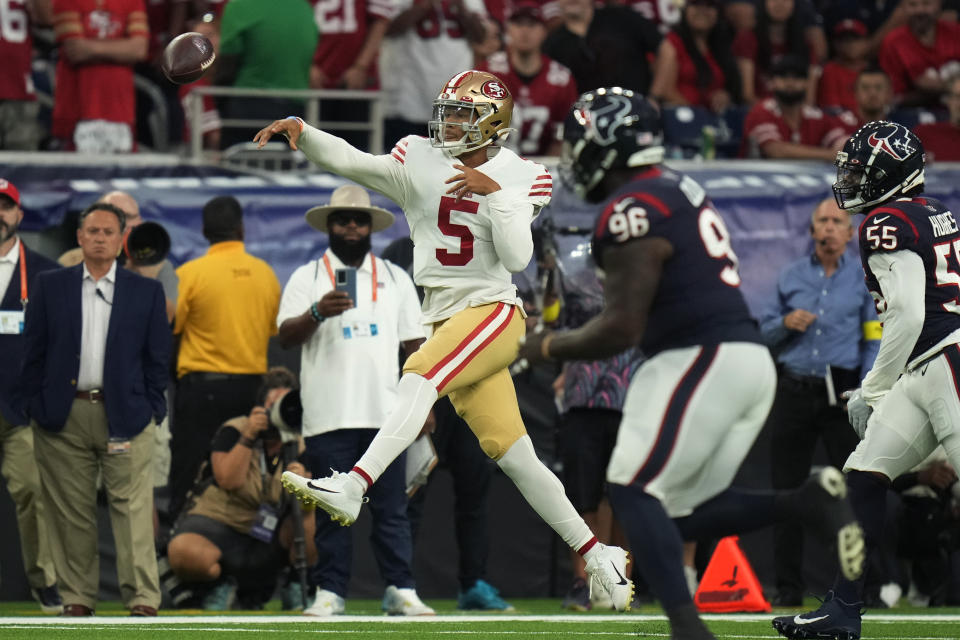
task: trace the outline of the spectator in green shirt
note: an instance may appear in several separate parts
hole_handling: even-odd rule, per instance
[[[222,13],[220,46],[216,85],[266,89],[309,89],[309,71],[318,40],[318,32],[312,8],[308,0],[231,0]],[[225,117],[267,121],[275,118],[277,113],[292,115],[303,115],[303,105],[301,101],[282,98],[255,98],[237,97],[224,100],[221,107]],[[239,142],[250,141],[257,129],[225,128],[222,136],[224,148]]]

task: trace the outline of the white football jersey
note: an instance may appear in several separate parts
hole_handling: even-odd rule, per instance
[[[498,183],[502,189],[487,196],[471,195],[460,200],[446,193],[451,186],[444,181],[461,172],[453,167],[460,162],[444,150],[432,147],[428,138],[409,136],[399,141],[390,154],[375,156],[357,150],[341,139],[304,124],[299,146],[308,158],[318,165],[381,193],[398,204],[406,215],[414,245],[414,281],[424,288],[423,319],[427,324],[443,320],[468,307],[502,301],[520,305],[510,274],[525,269],[532,257],[533,245],[530,225],[542,207],[550,202],[553,181],[545,166],[521,158],[509,149],[501,148],[477,169]]]
[[[543,165],[522,159],[509,149],[500,149],[490,160],[476,168],[501,185],[501,192],[485,196],[470,195],[459,200],[445,192],[451,187],[444,181],[460,172],[452,166],[460,162],[445,151],[432,147],[428,139],[410,135],[401,140],[390,154],[402,165],[408,186],[406,200],[403,206],[414,244],[414,281],[425,289],[423,309],[427,322],[444,319],[465,308],[498,301],[516,302],[516,289],[511,280],[511,271],[497,252],[494,242],[496,226],[504,223],[503,215],[523,215],[523,233],[530,238],[530,224],[543,206],[549,203],[552,189],[552,177]],[[514,202],[518,200],[529,203],[533,208],[523,212],[500,212],[500,201]],[[509,265],[514,272],[525,268],[531,257],[528,252],[522,264]]]

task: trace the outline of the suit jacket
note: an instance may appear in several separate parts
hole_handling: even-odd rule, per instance
[[[20,374],[23,358],[25,340],[23,335],[0,334],[0,351],[6,366],[0,367],[0,415],[11,424],[22,425],[28,422],[22,411],[16,396],[16,384]],[[28,298],[32,296],[35,290],[37,278],[40,272],[61,268],[59,264],[30,249],[24,244],[22,237],[20,241],[23,245],[28,284],[27,289]],[[0,310],[9,311],[21,311],[20,265],[19,258],[8,286],[0,299]]]
[[[168,381],[168,371],[171,348],[171,334],[166,314],[165,298],[160,283],[122,268],[117,268],[104,357],[103,390],[110,437],[130,438],[138,434],[154,419],[158,422],[166,415],[165,391]],[[81,300],[83,269],[81,265],[40,274],[27,309],[25,328],[26,351],[20,385],[25,412],[43,428],[56,433],[63,429],[76,393],[80,362],[82,322]]]

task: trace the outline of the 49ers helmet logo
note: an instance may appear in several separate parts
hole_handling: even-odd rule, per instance
[[[893,129],[880,137],[877,136],[877,132],[872,132],[866,142],[872,147],[886,153],[895,159],[901,161],[911,154],[914,150],[909,140],[902,137],[895,137],[891,143],[891,139],[897,132],[897,128]]]
[[[486,97],[491,99],[500,100],[504,99],[507,95],[507,92],[504,86],[498,81],[486,81],[481,87],[481,93]]]

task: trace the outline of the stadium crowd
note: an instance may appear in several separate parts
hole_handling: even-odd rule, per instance
[[[512,145],[526,155],[557,155],[556,128],[578,93],[600,86],[622,86],[652,97],[663,107],[670,157],[829,158],[841,141],[863,123],[883,116],[916,130],[928,147],[928,160],[958,160],[960,111],[953,82],[960,73],[957,0],[889,0],[867,3],[850,0],[503,0],[334,0],[288,0],[268,6],[255,0],[112,0],[95,8],[65,0],[11,0],[0,5],[0,107],[0,150],[72,150],[103,153],[174,148],[188,138],[190,126],[199,128],[209,150],[249,141],[254,129],[222,125],[222,119],[266,120],[280,113],[303,116],[304,104],[288,97],[203,96],[200,117],[186,122],[184,105],[194,87],[211,85],[266,90],[382,90],[386,146],[409,133],[422,134],[432,98],[444,80],[465,67],[490,70],[503,80],[516,98]],[[209,36],[219,54],[213,70],[191,85],[174,86],[158,68],[165,43],[187,29]],[[322,123],[364,121],[369,117],[368,104],[324,98],[319,109]],[[369,143],[364,134],[357,134],[360,147]]]
[[[3,297],[0,343],[24,355],[24,376],[0,381],[0,422],[6,483],[16,503],[30,586],[44,610],[85,617],[96,609],[97,544],[90,534],[99,480],[111,504],[123,601],[133,615],[154,616],[160,605],[257,608],[281,588],[285,607],[317,615],[342,614],[349,575],[350,534],[281,493],[281,473],[321,476],[332,463],[346,470],[375,438],[380,424],[347,401],[349,392],[392,401],[399,369],[392,356],[411,356],[423,342],[413,284],[406,271],[371,254],[369,235],[394,223],[359,187],[308,213],[309,225],[330,236],[330,250],[280,284],[269,265],[245,251],[242,206],[231,196],[214,197],[202,211],[209,252],[175,270],[152,240],[142,254],[132,238],[148,232],[130,195],[107,193],[79,216],[79,252],[64,270],[23,247],[15,232],[24,215],[17,187],[0,177],[0,287]],[[0,92],[0,150],[61,150],[92,154],[135,152],[157,146],[157,131],[179,141],[187,134],[182,101],[194,86],[173,86],[156,64],[169,38],[187,29],[205,32],[219,47],[218,67],[198,83],[262,89],[382,89],[387,142],[424,132],[441,82],[472,66],[502,78],[515,98],[512,146],[525,155],[558,155],[557,130],[578,95],[599,85],[631,88],[658,101],[672,156],[832,160],[853,132],[869,121],[888,117],[914,129],[932,161],[960,160],[960,1],[910,0],[871,3],[803,0],[645,0],[603,6],[587,0],[444,0],[440,2],[252,0],[218,2],[105,0],[95,10],[76,0],[5,0],[0,6]],[[549,393],[561,406],[565,494],[599,547],[617,539],[603,487],[628,379],[644,355],[631,351],[613,359],[547,365]],[[949,500],[957,491],[957,474],[939,457],[896,479],[893,488],[907,495],[900,526],[902,555],[910,555],[912,576],[880,575],[863,598],[868,606],[888,606],[896,599],[879,591],[884,581],[912,586],[914,602],[947,603],[956,524]],[[814,359],[777,352],[785,394],[818,398],[834,421],[844,422],[820,365],[843,367],[842,390],[855,387],[873,363],[876,317],[863,290],[832,318],[804,338],[864,343],[852,354]],[[815,290],[839,270],[847,288],[859,283],[855,257],[843,253],[854,232],[848,215],[811,211],[810,233],[818,248],[784,275],[764,329],[769,347],[805,333],[813,320],[788,312],[801,307],[796,279]],[[411,569],[412,535],[403,474],[393,467],[374,493],[378,533],[372,544],[385,581],[384,611],[399,615],[433,614],[417,595]],[[558,270],[548,233],[535,241],[538,283],[520,282],[528,330],[580,327],[601,311],[597,283]],[[465,529],[486,524],[458,513],[461,609],[509,610],[510,606],[485,579],[486,539]],[[302,115],[302,103],[282,98],[208,100],[199,126],[210,149],[252,138],[220,126],[220,117],[268,121],[281,114]],[[610,601],[585,589],[591,562],[572,544],[575,567],[565,608],[611,608]],[[415,427],[453,446],[488,452],[501,443],[443,434],[457,419],[437,407]],[[301,377],[268,364],[268,343],[277,334],[283,347],[303,346]],[[335,340],[386,334],[394,340],[375,353],[338,351]],[[305,390],[304,438],[277,412],[302,386]],[[321,105],[321,120],[348,120],[367,115],[335,101]],[[169,113],[167,132],[147,127],[159,96]],[[779,488],[796,489],[810,469],[805,457]],[[153,514],[146,507],[150,487],[170,485]],[[798,583],[786,581],[780,604],[799,605]],[[353,267],[353,295],[343,294],[336,273]],[[22,470],[24,450],[35,449],[40,473]],[[830,454],[840,462],[855,445],[852,434]],[[494,463],[473,456],[478,477],[490,477]],[[686,561],[689,589],[697,587],[692,544]],[[911,525],[921,518],[937,519],[938,536]],[[496,450],[497,463],[509,475],[521,467]],[[482,511],[487,486],[463,499]],[[508,371],[519,379],[537,370],[518,363]],[[79,469],[80,480],[65,482],[61,468]],[[103,365],[120,361],[128,380]],[[604,426],[585,439],[583,423]],[[174,409],[167,428],[167,391]],[[325,358],[343,358],[333,371]],[[62,322],[72,312],[82,323]]]

